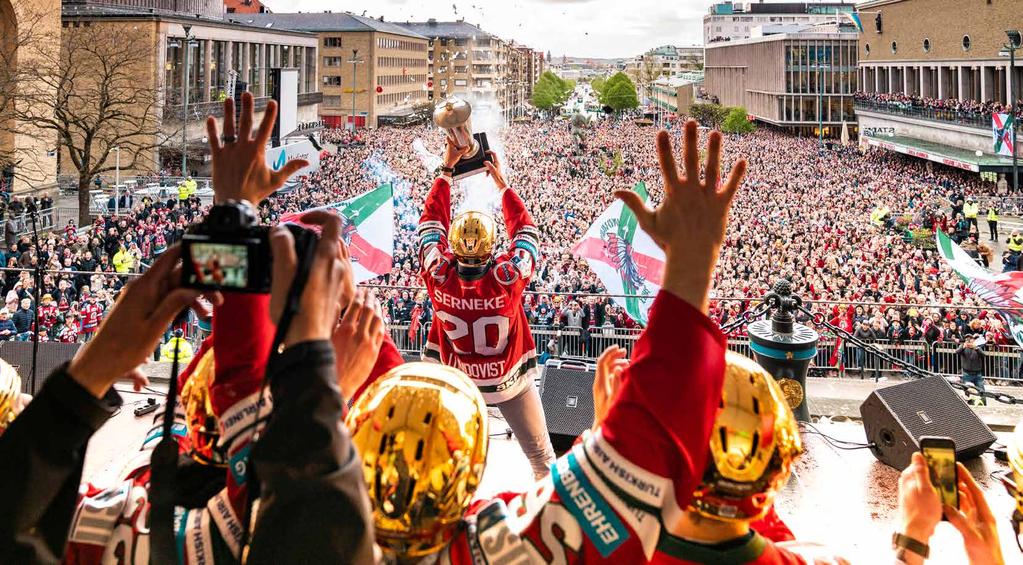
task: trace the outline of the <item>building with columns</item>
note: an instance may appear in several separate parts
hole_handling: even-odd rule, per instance
[[[1019,0],[990,0],[973,3],[966,10],[960,0],[872,0],[858,6],[865,28],[859,40],[860,82],[862,91],[867,94],[879,93],[939,100],[953,99],[1007,104],[1022,98],[1023,72],[1023,50],[1017,52],[1016,67],[1011,69],[1004,47],[1008,42],[1005,30],[1023,29],[1023,13]],[[1006,171],[1007,160],[994,155],[990,115],[956,115],[907,106],[903,109],[863,100],[856,102],[860,128],[868,144],[913,155],[975,171]]]
[[[188,153],[188,172],[203,175],[209,173],[209,157],[206,139],[205,118],[210,115],[222,118],[222,99],[228,95],[229,79],[234,74],[237,88],[245,87],[254,95],[257,124],[271,98],[270,69],[289,68],[298,70],[298,97],[297,120],[300,124],[318,121],[322,94],[319,89],[317,58],[319,40],[316,35],[304,32],[263,28],[224,19],[224,2],[211,0],[105,0],[101,3],[90,0],[65,0],[63,4],[64,25],[109,26],[115,33],[118,26],[130,25],[133,29],[147,31],[154,39],[155,51],[150,68],[137,73],[139,84],[147,84],[161,94],[158,129],[169,139],[144,160],[145,165],[127,173],[179,169],[182,152]],[[188,104],[185,112],[185,81],[188,85]],[[186,13],[180,10],[182,5],[192,9]]]

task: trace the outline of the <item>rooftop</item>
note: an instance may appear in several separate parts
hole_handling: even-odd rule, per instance
[[[427,37],[418,34],[402,25],[343,12],[307,13],[293,13],[233,14],[227,14],[230,20],[249,25],[266,28],[312,32],[369,32],[373,31],[423,39]]]
[[[464,21],[442,22],[431,19],[425,22],[408,22],[397,24],[413,32],[429,38],[480,39],[487,39],[495,37],[477,26]]]

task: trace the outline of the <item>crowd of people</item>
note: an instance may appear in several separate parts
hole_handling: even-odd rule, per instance
[[[688,123],[682,167],[676,164],[669,135],[659,133],[656,143],[664,181],[663,199],[650,210],[631,192],[618,193],[665,254],[662,287],[634,354],[607,349],[594,376],[593,426],[529,488],[484,499],[475,496],[488,460],[489,419],[481,385],[453,366],[404,362],[384,334],[382,311],[371,293],[355,289],[340,217],[314,210],[301,220],[322,230],[311,253],[301,253],[289,229],[274,227],[270,236],[274,266],[270,294],[206,293],[216,326],[194,362],[174,377],[165,408],[119,481],[107,487],[79,484],[90,437],[121,405],[115,381],[129,377],[139,388],[147,383],[137,369],[181,310],[202,307],[200,291],[182,287],[174,268],[182,250],[173,245],[124,293],[94,339],[48,377],[35,399],[0,403],[0,471],[8,496],[0,498],[0,561],[18,563],[184,562],[223,563],[473,563],[488,561],[591,563],[847,563],[826,547],[801,540],[773,509],[804,449],[801,431],[781,387],[762,366],[726,348],[726,340],[708,317],[711,285],[734,199],[749,164],[742,158],[718,183],[721,135],[708,137],[708,176],[701,179],[695,123]],[[894,536],[870,554],[888,553],[893,563],[920,565],[931,555],[929,544],[943,516],[959,532],[969,564],[1004,564],[995,514],[967,468],[955,463],[953,450],[946,460],[915,452],[900,476]],[[262,157],[275,106],[271,103],[256,139],[250,139],[252,96],[245,96],[240,133],[235,136],[232,101],[226,101],[223,142],[211,117],[209,126],[218,201],[231,208],[238,199],[262,203],[287,177],[268,170]],[[1023,463],[1013,453],[1005,484],[1016,494],[1023,478]],[[0,362],[3,394],[19,391],[13,367]],[[1017,503],[1014,528],[1023,520],[1023,502]]]
[[[795,293],[807,300],[837,303],[813,306],[838,326],[889,341],[961,342],[965,335],[983,334],[991,345],[1013,342],[1003,322],[977,299],[928,246],[904,237],[907,229],[935,227],[955,233],[964,197],[985,198],[995,187],[966,172],[935,168],[901,155],[839,147],[821,152],[814,140],[763,129],[747,136],[729,138],[726,157],[746,154],[752,165],[747,190],[738,197],[716,274],[711,317],[724,325],[764,295],[780,277],[790,278]],[[550,328],[581,327],[588,334],[598,328],[637,328],[636,324],[611,297],[586,262],[569,252],[597,216],[612,202],[612,190],[644,182],[653,202],[660,200],[662,191],[648,129],[627,120],[610,119],[596,123],[582,134],[582,145],[566,123],[545,121],[513,124],[489,134],[505,165],[510,184],[520,193],[541,231],[541,260],[523,302],[531,325]],[[204,212],[195,198],[179,202],[174,196],[167,202],[136,198],[131,210],[117,217],[103,216],[81,231],[72,224],[42,236],[37,250],[30,235],[8,234],[0,259],[9,269],[29,269],[40,263],[47,269],[42,288],[40,338],[69,341],[86,340],[125,280],[117,275],[140,271],[182,235],[185,226]],[[273,225],[283,214],[338,202],[390,181],[395,193],[395,246],[392,272],[371,283],[384,286],[387,322],[423,334],[433,312],[418,276],[415,229],[443,144],[443,133],[433,126],[323,132],[322,141],[338,145],[338,153],[322,156],[320,170],[302,179],[292,190],[281,192],[261,205],[262,220]],[[0,330],[0,339],[26,339],[34,329],[24,325],[21,302],[27,297],[34,310],[34,280],[28,271],[6,271],[3,280],[7,314],[0,313],[0,329],[15,321],[15,330]],[[467,182],[468,205],[488,207],[498,202],[490,187]],[[869,216],[879,204],[892,211],[899,229],[872,225]],[[579,352],[595,356],[587,341]]]
[[[1013,110],[1011,106],[997,101],[980,101],[967,99],[947,98],[938,99],[902,93],[858,92],[854,94],[854,100],[905,110],[912,109],[920,109],[950,112],[960,117],[987,118],[996,113],[1009,113]],[[1023,117],[1023,106],[1018,102],[1016,116]]]

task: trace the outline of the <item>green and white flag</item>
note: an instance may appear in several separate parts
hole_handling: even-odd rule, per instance
[[[332,211],[340,216],[342,221],[342,238],[348,246],[353,266],[353,277],[356,284],[364,282],[390,272],[392,266],[394,247],[394,222],[392,185],[388,183],[360,195],[344,201],[314,209]],[[289,222],[306,226],[298,219],[306,212],[286,214],[282,217],[281,222]]]
[[[624,297],[613,297],[614,302],[626,310],[629,316],[639,324],[645,326],[648,319],[648,311],[661,287],[665,255],[649,236],[639,228],[637,218],[620,200],[616,200],[595,221],[581,240],[571,249],[574,255],[585,259],[610,294],[628,295]],[[645,184],[640,182],[633,189],[646,201],[648,197]]]
[[[990,305],[1005,321],[1016,343],[1023,347],[1023,318],[1018,311],[1009,310],[1023,307],[1023,272],[995,273],[981,266],[957,244],[941,231],[937,231],[936,235],[938,251],[942,257],[975,294]]]

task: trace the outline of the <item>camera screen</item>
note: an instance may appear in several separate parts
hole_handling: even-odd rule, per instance
[[[190,245],[190,259],[192,263],[190,284],[209,287],[236,288],[246,288],[249,282],[249,247],[244,244],[234,244],[195,242]]]
[[[937,490],[942,503],[958,509],[957,476],[955,454],[954,448],[930,446],[923,449],[923,453],[928,465],[930,477],[933,487]]]

